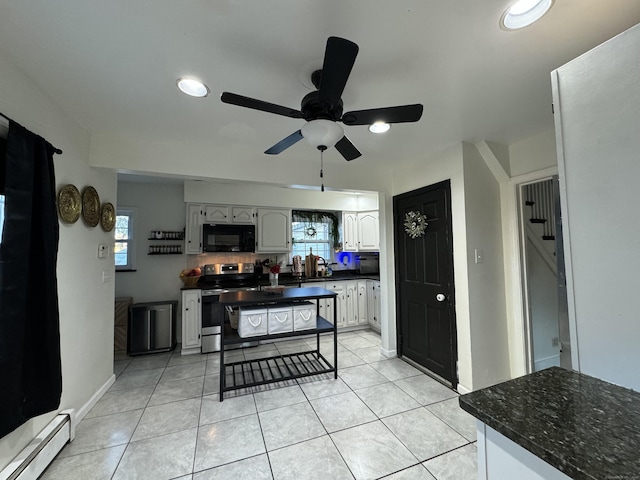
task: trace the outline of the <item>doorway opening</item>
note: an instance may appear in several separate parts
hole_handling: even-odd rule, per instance
[[[555,366],[571,369],[571,344],[567,303],[566,284],[558,175],[519,185],[518,195],[520,235],[522,259],[524,311],[525,315],[525,340],[527,355],[527,371],[532,372]]]

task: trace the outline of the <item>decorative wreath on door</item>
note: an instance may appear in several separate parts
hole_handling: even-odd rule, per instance
[[[410,211],[405,214],[404,228],[406,232],[410,237],[414,239],[422,236],[425,232],[428,224],[426,215],[416,211]]]

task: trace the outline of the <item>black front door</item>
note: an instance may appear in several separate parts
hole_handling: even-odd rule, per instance
[[[457,385],[456,363],[457,357],[456,329],[454,308],[453,251],[451,220],[450,182],[446,181],[394,197],[394,215],[397,323],[399,354],[419,364],[451,384],[454,389]],[[407,231],[406,221],[411,219],[412,213],[426,215],[427,226],[423,234],[413,238]]]

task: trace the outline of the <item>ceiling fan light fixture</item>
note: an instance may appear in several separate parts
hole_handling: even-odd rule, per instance
[[[545,15],[552,5],[554,0],[518,0],[509,7],[502,16],[500,22],[501,29],[510,30],[516,30],[527,27],[535,22]]]
[[[177,87],[184,93],[191,96],[200,98],[208,96],[210,92],[210,90],[208,86],[202,82],[194,78],[190,77],[180,77],[176,82]]]
[[[368,128],[370,132],[378,134],[387,132],[391,127],[391,126],[392,125],[382,121],[378,121],[370,125]]]
[[[317,119],[307,122],[301,129],[302,136],[315,148],[325,147],[324,149],[333,147],[344,135],[344,129],[334,121],[323,119]]]

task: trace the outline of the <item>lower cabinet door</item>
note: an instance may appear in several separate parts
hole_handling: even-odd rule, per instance
[[[201,290],[184,290],[182,293],[182,348],[183,352],[190,349],[199,350],[201,346],[201,317],[202,313],[201,298]]]

